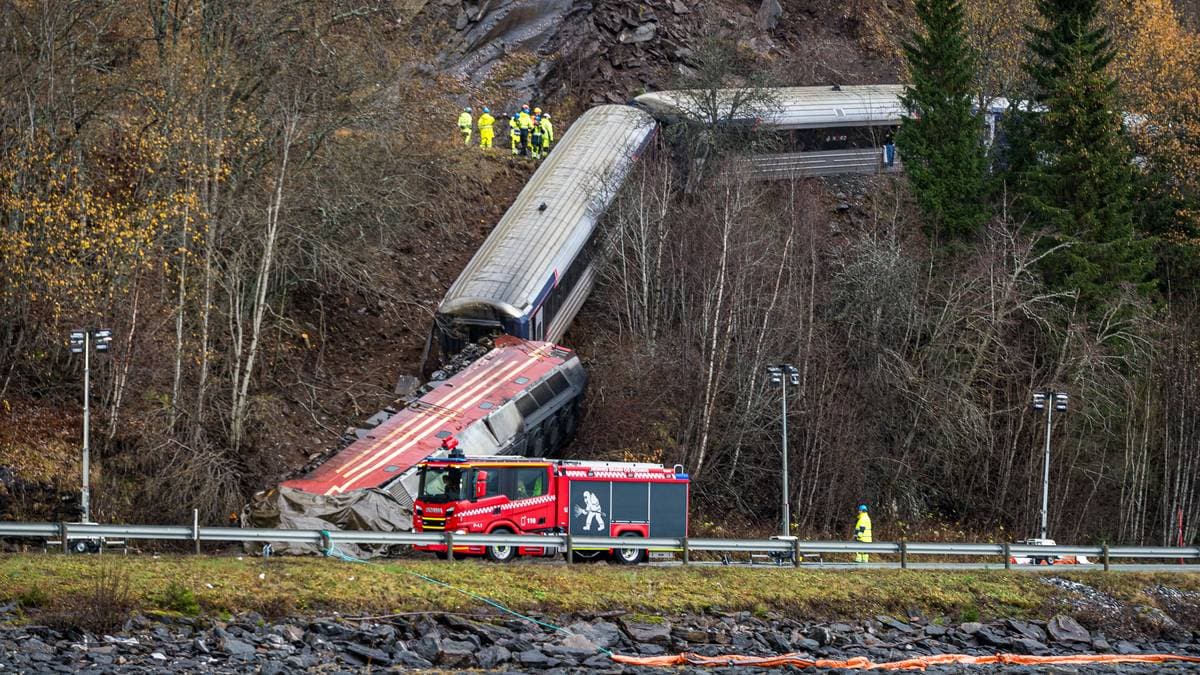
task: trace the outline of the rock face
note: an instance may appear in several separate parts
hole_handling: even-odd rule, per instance
[[[546,619],[566,630],[555,630],[501,615],[396,617],[379,623],[294,618],[274,625],[253,614],[222,622],[164,617],[157,621],[135,616],[127,634],[95,636],[61,632],[28,623],[16,624],[17,608],[0,604],[0,672],[95,671],[129,670],[140,672],[288,673],[313,669],[346,672],[376,672],[389,669],[504,670],[624,671],[606,652],[652,656],[687,651],[709,656],[732,654],[767,656],[791,652],[814,658],[841,660],[862,656],[878,662],[945,653],[987,655],[1002,651],[1039,655],[1114,651],[1121,654],[1164,652],[1200,656],[1195,636],[1180,627],[1177,641],[1118,640],[1112,647],[1101,633],[1091,634],[1068,615],[1057,616],[1046,625],[1049,636],[1037,622],[1011,621],[961,624],[910,616],[907,622],[884,616],[859,622],[819,623],[778,616],[765,618],[747,613],[687,615],[654,622],[642,617]],[[1122,673],[1154,673],[1155,667],[1124,666]],[[1174,672],[1199,672],[1200,666],[1170,665]],[[1082,666],[1070,672],[1111,672]],[[967,668],[940,672],[977,672]]]

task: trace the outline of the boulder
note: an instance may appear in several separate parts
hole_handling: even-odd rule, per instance
[[[947,629],[942,626],[934,624],[931,624],[924,626],[923,631],[926,636],[933,637],[940,637],[946,635]]]
[[[998,630],[990,626],[982,626],[975,634],[976,640],[981,644],[1002,648],[1007,648],[1012,644],[1012,640],[1003,634]]]
[[[882,626],[895,630],[907,633],[916,631],[911,625],[885,615],[880,615],[875,618]]]
[[[392,660],[389,654],[381,650],[356,643],[350,643],[344,646],[345,652],[366,666],[385,667],[392,665]]]
[[[648,42],[654,39],[657,33],[657,27],[655,23],[644,23],[631,30],[627,29],[622,31],[618,36],[617,41],[622,44],[636,44]]]
[[[596,648],[609,648],[621,641],[622,633],[615,624],[601,620],[593,622],[578,622],[567,627],[572,634],[583,636],[590,641]]]
[[[671,631],[670,624],[665,623],[659,624],[631,623],[626,623],[625,628],[627,633],[632,640],[639,643],[649,643],[665,645],[670,643]]]
[[[807,634],[808,638],[816,642],[818,646],[824,646],[832,644],[834,639],[834,634],[830,629],[823,626],[814,626],[808,630]]]
[[[1046,632],[1040,627],[1034,624],[1009,618],[1006,622],[1010,629],[1020,636],[1041,642],[1045,642],[1047,638]]]
[[[755,22],[758,29],[762,31],[767,31],[774,30],[778,23],[779,18],[783,16],[783,9],[779,0],[762,0],[755,17]]]
[[[441,640],[438,651],[436,661],[439,665],[456,666],[461,666],[467,664],[471,659],[478,647],[473,643],[468,641],[450,640]]]
[[[231,637],[227,637],[222,640],[222,649],[232,657],[241,657],[248,658],[253,657],[256,653],[256,648],[250,643]],[[25,647],[28,648],[28,643]]]
[[[970,635],[976,634],[983,626],[980,622],[967,622],[959,625],[958,629],[961,632]]]
[[[1056,641],[1065,643],[1069,642],[1090,643],[1091,640],[1089,632],[1071,617],[1064,615],[1057,615],[1048,623],[1047,628],[1050,634]]]
[[[1012,641],[1012,648],[1019,653],[1032,655],[1039,654],[1048,650],[1047,646],[1043,643],[1034,639],[1025,637],[1018,637]]]
[[[502,664],[507,663],[511,658],[511,654],[508,649],[498,645],[494,645],[480,650],[476,655],[476,660],[480,668],[487,670],[491,670]]]

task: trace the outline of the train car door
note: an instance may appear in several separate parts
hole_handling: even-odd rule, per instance
[[[531,322],[532,327],[529,339],[534,340],[540,340],[544,339],[543,314],[542,308],[539,307],[532,317]]]

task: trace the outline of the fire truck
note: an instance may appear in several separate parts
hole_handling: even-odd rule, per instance
[[[414,530],[420,532],[452,531],[458,534],[562,534],[622,537],[686,537],[688,522],[689,479],[679,464],[670,469],[660,464],[603,462],[503,457],[467,457],[456,451],[448,457],[430,458],[419,466],[419,488],[414,510]],[[560,552],[559,546],[454,546],[453,555],[483,555],[496,562],[507,562],[519,556],[552,556]],[[576,550],[576,557],[591,558],[609,554],[619,563],[635,564],[646,560],[647,550],[632,548]],[[447,557],[445,543],[413,547]]]

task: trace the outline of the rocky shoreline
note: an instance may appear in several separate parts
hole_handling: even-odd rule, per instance
[[[1065,613],[1046,621],[948,622],[941,618],[879,616],[865,620],[823,623],[772,615],[758,616],[747,612],[660,617],[619,612],[532,618],[566,628],[559,630],[501,613],[413,613],[383,617],[316,617],[269,621],[252,612],[223,621],[202,618],[135,615],[117,635],[95,635],[20,622],[15,605],[0,606],[0,672],[255,672],[267,674],[310,671],[335,672],[424,669],[461,670],[651,672],[655,669],[619,666],[604,651],[628,655],[660,655],[672,653],[772,655],[797,651],[821,659],[844,659],[861,655],[878,662],[944,653],[983,655],[1005,652],[1034,655],[1168,653],[1200,657],[1200,636],[1171,622],[1158,638],[1110,639],[1101,631],[1090,631]],[[1054,672],[1200,672],[1200,664],[1126,665],[1114,666],[1054,666]],[[979,666],[930,667],[930,672],[980,672]],[[1031,668],[1004,666],[1006,672],[1034,672]],[[707,668],[696,672],[717,672],[728,669]]]

